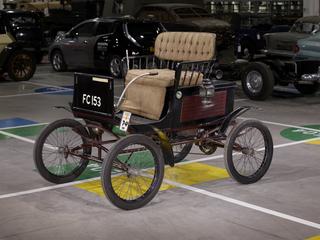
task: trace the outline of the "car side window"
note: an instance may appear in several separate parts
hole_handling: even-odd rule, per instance
[[[81,25],[75,29],[71,32],[71,35],[75,37],[89,37],[94,36],[95,30],[95,22],[88,22]]]
[[[101,35],[111,33],[114,31],[114,23],[108,22],[99,22],[98,25],[96,33],[96,35]]]

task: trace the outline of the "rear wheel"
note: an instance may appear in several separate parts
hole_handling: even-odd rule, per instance
[[[273,152],[273,144],[272,137],[267,127],[257,120],[247,120],[234,127],[227,138],[224,155],[226,168],[230,176],[240,183],[244,184],[248,184],[256,182],[262,178],[268,170],[272,160]]]
[[[301,93],[307,95],[313,94],[317,92],[319,90],[320,86],[320,84],[318,83],[307,84],[303,84],[295,83],[294,85],[297,90]]]
[[[130,135],[120,140],[112,147],[103,163],[102,168],[101,180],[104,192],[108,199],[116,206],[125,210],[130,210],[139,208],[145,205],[154,198],[161,185],[164,174],[164,162],[160,148],[153,140],[144,135],[134,134],[135,135]]]
[[[264,100],[268,98],[272,93],[273,91],[274,81],[274,77],[272,72],[270,68],[265,64],[261,62],[251,62],[253,63],[249,63],[242,74],[241,80],[242,82],[242,87],[244,92],[250,99],[255,100]]]
[[[15,51],[10,57],[8,61],[7,67],[7,71],[10,78],[15,81],[26,81],[30,79],[34,74],[36,69],[36,60],[33,54],[29,52],[25,51]]]
[[[49,124],[42,132],[35,143],[34,152],[34,161],[37,169],[42,177],[51,182],[59,184],[73,181],[75,179],[84,171],[89,161],[84,157],[91,154],[91,148],[83,146],[87,141],[88,133],[81,123],[71,119],[62,119]],[[77,156],[73,155],[74,152]]]
[[[108,58],[108,70],[112,77],[117,78],[121,78],[122,76],[122,64],[121,57],[117,55],[113,55]]]
[[[172,148],[174,156],[174,163],[178,163],[185,159],[186,157],[190,152],[192,148],[193,144],[192,143],[189,143],[185,144],[173,145]]]
[[[65,62],[62,52],[59,50],[55,50],[51,55],[51,59],[50,57],[52,67],[55,71],[60,72],[67,70],[67,64]]]

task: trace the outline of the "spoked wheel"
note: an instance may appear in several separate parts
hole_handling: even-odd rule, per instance
[[[33,76],[36,69],[36,62],[35,58],[31,53],[24,51],[17,51],[12,54],[8,61],[7,68],[8,74],[11,79],[15,81],[26,81],[30,79]]]
[[[192,148],[193,144],[191,143],[187,143],[185,144],[173,145],[172,148],[174,156],[174,163],[178,163],[185,159],[186,157],[190,152]]]
[[[88,163],[88,160],[80,156],[91,155],[91,147],[82,145],[88,143],[85,138],[89,136],[85,128],[77,121],[70,119],[63,119],[54,122],[47,126],[42,132],[35,143],[34,152],[34,159],[36,167],[42,177],[51,182],[59,184],[73,181],[75,179],[84,171]]]
[[[121,139],[112,147],[103,163],[101,179],[104,192],[108,199],[116,206],[122,209],[129,210],[140,208],[145,205],[154,198],[160,187],[164,176],[164,162],[160,148],[153,140],[144,135],[134,134]]]
[[[114,56],[109,57],[108,62],[108,70],[109,70],[112,77],[116,78],[120,78],[122,75],[122,62],[120,57],[116,55],[112,55]]]
[[[233,128],[226,141],[225,153],[224,154],[226,167],[230,176],[240,183],[244,184],[248,184],[256,182],[264,176],[268,169],[271,163],[273,154],[273,142],[272,137],[267,127],[257,120],[246,120]]]

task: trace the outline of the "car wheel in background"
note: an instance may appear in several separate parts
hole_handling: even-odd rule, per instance
[[[50,61],[51,59],[51,64],[54,70],[58,72],[64,71],[67,70],[67,66],[64,60],[64,58],[62,52],[59,50],[55,50],[51,55]]]
[[[301,93],[304,94],[309,95],[307,94],[312,94],[316,93],[319,89],[320,88],[320,84],[319,83],[305,84],[294,83],[295,88]]]
[[[116,55],[110,55],[112,56],[108,57],[107,64],[107,69],[109,73],[110,73],[112,77],[117,78],[121,78],[123,74],[122,73],[122,61],[120,56]]]
[[[274,77],[272,72],[270,68],[265,64],[261,62],[253,62],[248,64],[248,65],[244,70],[241,78],[243,91],[250,99],[255,100],[264,100],[268,98],[272,93],[273,91],[274,81]]]
[[[250,60],[253,59],[254,53],[254,47],[252,43],[248,41],[243,41],[241,44],[241,58],[246,60]]]
[[[25,51],[15,51],[10,57],[8,61],[7,67],[7,71],[10,78],[15,81],[26,81],[30,79],[34,74],[36,69],[36,60],[33,54],[29,52]]]

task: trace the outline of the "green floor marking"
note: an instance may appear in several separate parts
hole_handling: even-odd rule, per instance
[[[1,131],[13,134],[19,136],[24,137],[28,137],[35,136],[39,135],[42,130],[46,125],[39,125],[35,126],[29,126],[14,128],[3,130]],[[0,133],[0,140],[4,140],[10,138],[10,137]]]
[[[307,125],[302,127],[311,128],[310,130],[297,128],[288,128],[282,131],[281,131],[280,135],[283,137],[293,141],[301,141],[320,137],[320,132],[318,131],[313,131],[312,129],[320,130],[320,125]]]

